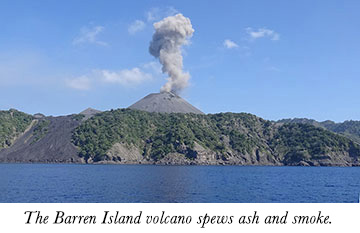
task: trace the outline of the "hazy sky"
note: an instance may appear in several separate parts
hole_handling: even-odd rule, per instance
[[[167,16],[180,13],[189,18],[195,31],[187,46],[183,47],[184,71],[191,73],[190,86],[183,91],[181,96],[206,113],[229,112],[248,112],[270,120],[294,117],[303,117],[325,120],[343,121],[349,119],[360,120],[360,1],[275,1],[229,1],[225,0],[217,1],[65,1],[8,1],[0,0],[0,110],[15,108],[28,113],[40,112],[49,115],[61,115],[79,112],[88,107],[104,110],[126,107],[148,94],[159,91],[166,81],[166,75],[162,74],[160,64],[149,52],[149,45],[154,31],[153,24]]]

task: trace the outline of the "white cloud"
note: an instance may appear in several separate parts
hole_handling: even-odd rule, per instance
[[[264,28],[260,28],[256,30],[254,30],[250,27],[246,28],[246,31],[250,37],[250,39],[254,40],[260,38],[266,37],[272,39],[270,40],[276,41],[280,39],[280,35],[274,31],[269,29]]]
[[[144,29],[146,25],[145,24],[142,20],[136,20],[131,24],[130,25],[128,29],[128,32],[131,34],[135,34],[135,33],[140,31]]]
[[[161,19],[166,17],[175,15],[176,14],[180,12],[172,6],[169,7],[162,8],[156,7],[151,8],[147,13],[146,11],[146,17],[148,22],[152,22],[157,21]]]
[[[136,86],[153,79],[153,74],[157,75],[161,74],[161,68],[154,62],[150,62],[145,64],[140,67],[136,67],[131,69],[123,69],[118,71],[114,71],[105,69],[95,69],[85,75],[76,78],[70,79],[65,79],[65,85],[73,89],[82,90],[88,90],[92,89],[92,87],[102,83],[103,84],[117,84],[124,87],[132,87]]]
[[[65,81],[67,86],[74,89],[81,90],[90,90],[91,88],[91,82],[89,78],[90,77],[85,76],[81,76],[73,79],[66,79]]]
[[[227,49],[237,48],[239,47],[238,44],[237,44],[234,42],[228,39],[226,39],[223,44]]]
[[[158,7],[154,7],[147,11],[145,17],[147,18],[143,20],[138,19],[133,22],[129,25],[128,30],[129,34],[134,34],[145,29],[147,25],[148,24],[166,17],[171,16],[172,16],[178,13],[178,11],[173,7],[166,7],[160,8]]]
[[[147,20],[148,22],[152,22],[157,20],[159,19],[159,15],[160,9],[158,8],[151,8],[146,14]]]
[[[104,31],[105,28],[102,26],[95,26],[91,28],[85,27],[81,28],[80,34],[73,40],[73,44],[76,45],[86,43],[90,43],[99,45],[103,46],[107,46],[107,43],[103,41],[98,40],[98,38],[97,38],[100,33]]]
[[[117,71],[102,70],[100,71],[101,77],[101,78],[104,82],[111,83],[117,83],[123,86],[133,86],[138,85],[144,82],[152,79],[152,75],[148,73],[143,72],[142,70],[136,67],[137,68],[129,69],[125,69],[115,72]]]
[[[148,70],[148,71],[158,75],[158,74],[162,74],[162,65],[161,67],[160,63],[156,62],[151,62],[147,63],[141,66],[146,70]]]

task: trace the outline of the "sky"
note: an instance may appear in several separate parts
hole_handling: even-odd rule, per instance
[[[148,94],[158,92],[166,82],[167,74],[162,74],[160,61],[149,53],[149,47],[154,31],[153,24],[167,17],[180,13],[190,19],[194,32],[182,49],[184,71],[190,74],[189,86],[179,94],[205,113],[234,112],[247,112],[269,120],[299,117],[340,122],[347,120],[360,120],[360,1],[317,1],[257,0],[241,1],[233,0],[209,1],[201,0],[163,1],[105,1],[56,0],[32,1],[0,0],[0,111],[14,108],[30,114],[41,113],[54,116],[78,113],[89,107],[101,110],[107,110],[127,107]]]

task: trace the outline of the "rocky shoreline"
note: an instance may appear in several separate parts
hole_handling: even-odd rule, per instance
[[[343,136],[314,126],[304,126],[304,124],[292,123],[284,129],[283,124],[269,122],[250,114],[220,114],[212,116],[200,115],[163,115],[141,112],[134,110],[119,110],[102,113],[90,109],[83,114],[54,117],[46,117],[42,115],[38,115],[29,122],[27,127],[14,138],[10,140],[11,145],[0,149],[0,163],[39,163],[52,164],[56,163],[73,164],[133,164],[156,165],[227,165],[250,166],[339,166],[343,167],[360,166],[360,150],[358,144]],[[108,120],[100,124],[112,124],[110,139],[124,137],[116,134],[116,124],[130,121],[126,118],[122,119],[112,117],[129,117],[135,122],[139,122],[149,119],[158,118],[162,121],[172,116],[178,122],[193,120],[197,122],[204,122],[223,117],[228,120],[221,123],[231,130],[225,129],[223,134],[218,131],[210,131],[208,135],[204,134],[203,138],[214,135],[213,140],[219,140],[213,144],[222,149],[211,149],[211,145],[205,146],[208,141],[182,139],[176,135],[177,129],[172,125],[162,133],[154,133],[146,138],[140,138],[143,132],[149,127],[157,127],[150,121],[139,128],[139,136],[132,136],[139,141],[129,143],[121,139],[110,144],[100,159],[91,155],[83,156],[84,149],[94,146],[102,146],[100,141],[95,144],[74,144],[74,137],[84,137],[86,142],[109,134],[106,128],[101,131],[93,126],[94,122],[99,122],[103,119],[115,119],[114,123]],[[161,142],[158,137],[167,132],[175,133],[176,140],[161,147],[174,146],[177,147],[159,157],[154,156],[159,148],[155,143]],[[314,138],[315,142],[308,140],[305,145],[315,143],[313,148],[299,147],[305,143],[295,137],[307,139],[309,132]],[[318,149],[316,144],[324,144],[324,137],[328,137],[328,146],[324,147],[327,153],[311,152]],[[234,144],[234,133],[240,132],[238,142],[241,146]],[[129,131],[134,127],[139,127],[134,124],[127,126]],[[14,112],[9,111],[9,117],[13,117]],[[292,147],[286,147],[287,143],[293,143]],[[216,123],[216,127],[222,127],[220,123]],[[75,132],[80,132],[85,134],[75,135]],[[206,129],[215,127],[209,124]],[[202,134],[208,131],[198,131]],[[91,117],[97,114],[95,118]]]

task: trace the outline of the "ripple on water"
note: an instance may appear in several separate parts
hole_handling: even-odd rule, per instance
[[[358,202],[360,190],[360,167],[341,168],[337,167],[284,167],[230,166],[169,166],[135,165],[95,165],[39,164],[0,164],[0,202],[276,202]]]

